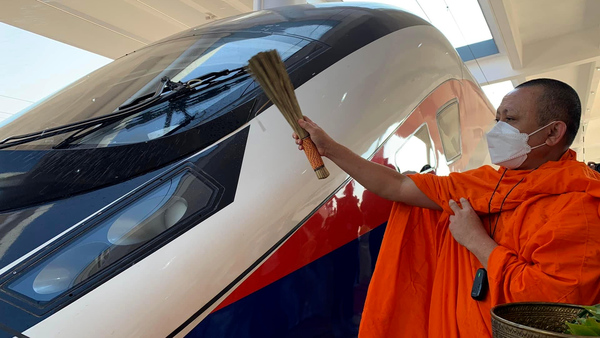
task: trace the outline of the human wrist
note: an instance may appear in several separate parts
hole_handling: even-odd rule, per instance
[[[322,153],[321,155],[328,158],[333,161],[335,158],[339,157],[340,153],[343,152],[344,148],[343,146],[332,139],[329,139],[327,143],[322,147]]]
[[[492,252],[498,245],[493,239],[488,236],[484,236],[478,241],[470,247],[466,248],[475,255],[483,266],[487,269],[487,263],[490,256]]]

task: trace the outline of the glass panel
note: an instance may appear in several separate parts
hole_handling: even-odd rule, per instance
[[[262,51],[271,50],[277,50],[284,61],[310,42],[309,41],[296,38],[285,37],[277,35],[265,36],[267,37],[239,39],[227,39],[226,43],[206,49],[206,46],[202,46],[203,54],[192,62],[174,76],[172,80],[185,82],[192,79],[211,72],[220,71],[224,69],[234,69],[246,65],[252,56]]]
[[[94,226],[84,234],[78,237],[47,258],[8,286],[12,290],[22,294],[39,302],[49,301],[62,294],[100,272],[185,219],[207,207],[211,202],[216,190],[187,170],[166,181]]]
[[[396,153],[395,160],[400,172],[406,174],[422,172],[426,165],[428,165],[432,168],[436,168],[435,153],[427,126],[425,123],[412,135],[409,137]]]
[[[452,23],[458,26],[460,33],[464,39],[464,45],[470,45],[487,40],[492,39],[491,33],[481,9],[477,0],[445,0],[437,8],[438,11],[448,11],[451,15]],[[424,6],[427,1],[419,0]],[[461,45],[457,44],[453,47],[460,47]]]
[[[486,95],[493,107],[497,109],[501,103],[505,95],[514,89],[513,82],[509,80],[493,84],[480,86]]]
[[[229,84],[221,85],[200,94],[188,96],[179,100],[175,103],[171,102],[165,102],[128,117],[120,121],[108,125],[92,132],[71,144],[70,148],[80,145],[100,148],[147,141],[161,137],[184,126],[191,125],[199,125],[210,121],[230,111],[223,109],[225,105],[237,97],[231,99],[226,98],[237,88],[239,93],[249,83],[243,80],[239,80]]]
[[[438,128],[439,130],[445,155],[447,161],[451,161],[461,155],[461,143],[460,124],[459,107],[457,102],[453,102],[441,110],[437,115]]]
[[[485,18],[477,0],[345,0],[346,2],[350,1],[365,2],[374,2],[392,5],[416,15],[428,21],[442,32],[455,48],[474,44],[483,41],[493,39]]]
[[[311,42],[295,37],[257,33],[238,32],[234,33],[204,34],[200,36],[182,38],[161,43],[141,49],[117,60],[84,77],[48,99],[31,107],[9,123],[0,127],[0,139],[12,136],[35,132],[113,113],[119,106],[132,102],[141,97],[155,92],[164,76],[183,82],[205,74],[226,69],[234,69],[246,65],[249,58],[259,52],[274,49],[280,53],[284,61]],[[55,145],[67,137],[68,133],[40,140],[35,144]],[[145,136],[152,138],[165,133],[164,128],[169,128],[179,122],[172,122],[170,126],[159,126],[154,135],[152,130],[145,131]],[[237,86],[221,86],[230,94]],[[182,121],[179,117],[173,121]]]

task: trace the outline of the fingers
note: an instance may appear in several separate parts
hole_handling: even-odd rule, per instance
[[[472,209],[472,208],[469,201],[467,199],[463,198],[462,199],[461,197],[460,202],[462,206],[462,208],[468,208]]]
[[[449,202],[449,206],[455,214],[461,210],[460,206],[458,206],[458,205],[454,200],[450,200]]]
[[[317,124],[311,120],[311,119],[306,116],[304,116],[304,119],[302,119],[298,120],[298,122],[302,128],[306,129],[308,132],[308,129],[313,129],[318,128]]]
[[[298,122],[299,126],[304,129],[310,134],[313,129],[312,125],[306,121],[302,119],[299,119]]]
[[[303,119],[299,119],[298,122],[300,126],[306,129],[306,127],[312,127],[311,123],[310,123],[307,121]]]
[[[318,135],[319,133],[323,133],[319,126],[314,123],[311,119],[305,116],[304,115],[303,119],[300,119],[296,122],[298,122],[299,126],[308,132],[309,135]],[[304,150],[303,146],[303,142],[296,133],[293,133],[292,136],[294,138],[299,150]],[[315,138],[313,138],[313,143],[315,140]]]
[[[292,138],[294,139],[296,144],[301,145],[302,143],[302,139],[300,139],[298,135],[294,132],[292,134]]]
[[[315,125],[303,120],[300,120],[298,121],[300,126],[301,127],[308,132],[309,135],[316,133],[317,129],[317,128]]]

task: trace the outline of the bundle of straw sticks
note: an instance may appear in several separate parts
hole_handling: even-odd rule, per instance
[[[277,51],[271,50],[272,51],[261,52],[251,58],[248,67],[252,75],[258,82],[269,98],[277,107],[281,112],[296,134],[303,140],[302,144],[306,155],[314,171],[319,179],[327,178],[329,174],[315,145],[312,141],[308,132],[301,127],[297,121],[304,118],[300,109],[291,81],[284,65]]]

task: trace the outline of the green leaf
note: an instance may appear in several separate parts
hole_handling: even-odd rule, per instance
[[[570,323],[566,323],[569,328],[568,333],[570,334],[584,336],[599,336],[589,327]]]
[[[569,329],[565,333],[576,335],[585,336],[600,336],[600,304],[592,306],[582,306],[583,310],[579,314],[577,318],[570,322],[566,323]]]
[[[596,305],[592,306],[581,306],[592,314],[595,315],[599,313],[600,313],[600,307],[599,305]]]
[[[578,317],[589,317],[591,316],[600,321],[600,304],[596,304],[598,305],[590,306],[582,306],[584,309],[579,315]]]
[[[586,321],[585,325],[591,329],[598,335],[600,335],[600,323],[596,320],[593,318],[588,318]]]

